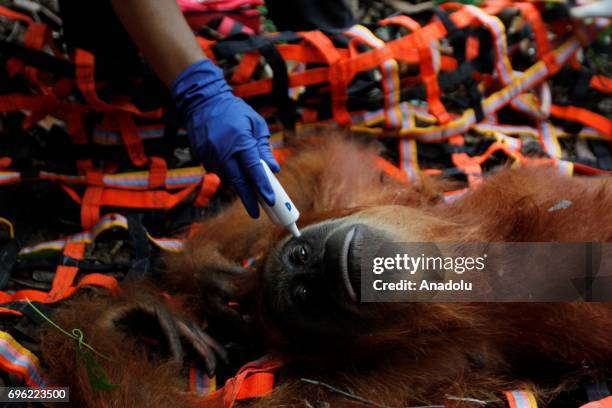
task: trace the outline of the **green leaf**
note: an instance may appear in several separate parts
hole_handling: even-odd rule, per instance
[[[96,389],[105,391],[106,390],[111,390],[119,386],[111,383],[105,371],[98,363],[93,355],[87,350],[83,350],[78,347],[76,351],[77,361],[77,365],[79,365],[81,360],[84,360],[86,371],[90,384]]]

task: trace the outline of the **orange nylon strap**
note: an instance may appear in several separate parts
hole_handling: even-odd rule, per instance
[[[48,295],[47,302],[54,302],[67,297],[74,292],[74,288],[72,286],[74,280],[78,272],[78,267],[72,266],[59,265],[56,270],[55,276],[53,280],[51,289]],[[64,249],[63,254],[74,259],[82,259],[85,251],[85,243],[81,242],[66,242]]]
[[[414,33],[389,42],[382,48],[376,49],[362,53],[350,59],[344,59],[343,54],[344,50],[338,50],[332,45],[333,52],[342,57],[338,62],[329,68],[314,68],[307,71],[289,75],[290,87],[313,85],[328,82],[332,79],[337,80],[335,93],[339,96],[332,102],[332,109],[335,102],[337,117],[341,118],[342,123],[350,123],[350,116],[341,102],[346,93],[346,86],[342,89],[342,80],[348,84],[356,73],[373,69],[389,58],[408,63],[416,63]],[[234,87],[234,93],[238,96],[245,98],[270,93],[272,89],[272,80],[268,78]],[[419,30],[423,38],[434,39],[440,39],[447,34],[445,27],[440,21],[435,21]],[[458,28],[464,28],[475,20],[475,16],[463,10],[459,10],[449,16]],[[315,47],[320,48],[321,44],[315,43]],[[328,37],[323,36],[327,42]]]
[[[421,28],[421,25],[415,20],[408,16],[404,15],[397,15],[384,19],[379,22],[382,25],[398,25],[402,26],[406,28],[412,32],[414,32]]]
[[[313,48],[299,44],[277,44],[276,47],[285,60],[295,61],[305,63],[326,63],[326,57],[319,52],[316,48]],[[347,50],[343,49],[336,49],[342,59],[348,58],[349,55]]]
[[[200,189],[197,196],[194,201],[194,205],[202,207],[208,204],[210,199],[215,193],[218,189],[221,183],[220,178],[216,174],[212,173],[208,173],[203,176],[203,178]]]
[[[261,57],[259,51],[252,51],[244,54],[238,65],[235,69],[233,74],[229,82],[234,85],[241,84],[246,82],[252,77]]]
[[[126,208],[167,209],[172,208],[182,201],[194,191],[198,184],[194,184],[185,188],[177,193],[171,194],[165,191],[131,191],[112,189],[107,189],[100,187],[88,187],[82,199],[70,188],[64,185],[62,187],[77,203],[81,203],[81,221],[83,228],[88,229],[92,228],[100,219],[100,209],[105,206]],[[213,188],[214,181],[209,181],[203,185],[207,186],[206,193],[209,193]]]
[[[470,187],[476,187],[482,183],[482,169],[478,162],[478,158],[471,157],[466,153],[451,153],[451,159],[454,165],[465,173]],[[462,136],[454,136],[449,139],[450,145],[460,146],[464,145],[464,140]]]
[[[285,363],[280,357],[265,357],[257,361],[249,363],[242,367],[235,376],[227,380],[224,386],[209,396],[202,398],[204,402],[217,406],[214,402],[226,408],[230,408],[234,406],[235,402],[240,399],[259,397],[267,395],[272,392],[274,384],[274,377],[273,373]]]
[[[66,123],[67,127],[67,132],[71,139],[74,144],[87,144],[88,140],[87,132],[85,128],[84,120],[83,115],[83,109],[69,109],[64,112],[63,118]]]
[[[85,176],[86,184],[90,186],[103,186],[104,184],[103,180],[104,174],[103,172],[98,169],[96,169],[92,167],[92,168],[88,170],[85,172]]]
[[[237,400],[266,396],[271,393],[274,385],[274,374],[269,372],[259,372],[245,378],[236,397]]]
[[[103,187],[91,186],[93,187],[87,187],[83,196],[81,204],[81,223],[83,228],[87,230],[91,229],[100,219],[100,211],[102,196],[104,189]],[[64,190],[68,191],[69,190],[67,186],[63,186]]]
[[[32,23],[28,28],[24,37],[24,45],[29,48],[40,50],[42,49],[45,43],[45,39],[48,33],[47,26],[42,23]],[[48,93],[47,88],[38,78],[38,69],[31,66],[26,66],[24,71],[27,78],[38,86],[41,91],[46,94]],[[21,63],[22,67],[23,63]]]
[[[421,35],[417,32],[414,38],[416,42],[419,56],[419,64],[421,77],[425,86],[429,111],[437,118],[440,124],[447,124],[451,119],[449,114],[440,100],[441,92],[438,80],[438,74],[434,66],[433,57],[433,52],[430,47],[429,40]]]
[[[550,44],[548,40],[548,33],[544,22],[540,14],[534,4],[525,2],[517,2],[512,4],[522,12],[523,17],[529,22],[535,37],[536,49],[536,55],[540,57],[550,52]]]
[[[581,408],[612,408],[612,396],[609,396],[605,398],[598,401],[593,401],[581,406]]]
[[[129,155],[130,159],[135,166],[141,167],[147,164],[149,160],[145,152],[143,143],[138,133],[138,129],[130,113],[123,112],[119,112],[113,115],[116,118],[121,136]]]
[[[149,172],[148,187],[153,189],[154,188],[165,187],[165,185],[167,174],[167,164],[163,158],[155,157],[151,157],[151,164]]]
[[[2,15],[9,18],[9,19],[16,20],[20,21],[29,25],[34,23],[33,19],[28,16],[27,15],[16,12],[6,7],[2,6],[0,6],[0,15]]]
[[[379,156],[376,156],[374,164],[378,167],[385,173],[392,178],[404,184],[409,184],[409,180],[406,173],[385,159]]]
[[[80,280],[76,286],[77,289],[81,288],[85,286],[96,286],[105,288],[109,290],[111,294],[115,296],[119,294],[120,290],[119,284],[117,280],[113,277],[97,273],[91,273],[84,276]]]
[[[211,47],[215,42],[216,41],[209,40],[204,38],[200,36],[196,36],[196,38],[200,46],[208,58],[216,64],[217,64],[217,62],[214,54],[211,48]]]
[[[599,131],[607,138],[612,140],[612,120],[608,119],[603,116],[580,107],[572,106],[567,106],[551,105],[551,115],[564,119],[578,122],[591,127]]]
[[[0,314],[5,315],[9,315],[20,316],[24,315],[22,313],[16,310],[10,309],[11,308],[0,307]]]
[[[86,50],[77,49],[75,52],[76,76],[76,83],[83,96],[92,108],[102,111],[120,111],[134,114],[145,118],[158,119],[162,117],[162,109],[158,109],[151,111],[143,112],[134,105],[128,102],[121,102],[113,104],[102,101],[97,94],[96,89],[94,55]]]
[[[60,184],[61,188],[77,203],[81,205],[81,222],[84,229],[91,229],[100,219],[100,208],[106,206],[113,207],[147,209],[171,209],[188,197],[199,187],[198,192],[192,203],[197,206],[203,206],[207,204],[210,198],[217,190],[220,184],[220,178],[211,172],[203,176],[202,182],[189,185],[176,193],[171,193],[162,190],[146,191],[133,191],[101,187],[96,185],[87,187],[82,198],[70,187],[64,184]]]
[[[602,93],[608,94],[612,94],[612,78],[607,77],[602,75],[596,75],[591,78],[590,85],[592,87],[598,91]]]
[[[165,191],[133,191],[110,189],[102,189],[99,202],[100,206],[116,206],[126,208],[168,209],[173,207],[182,201],[193,192],[198,185],[194,184],[185,188],[177,193],[172,194]]]
[[[51,299],[49,293],[37,290],[29,290],[31,289],[22,290],[12,293],[8,293],[0,291],[0,303],[8,303],[14,301],[23,301],[27,299],[34,302],[51,303],[61,300],[74,294],[76,290],[85,286],[97,286],[106,288],[114,295],[118,294],[120,290],[119,285],[116,279],[112,277],[96,273],[92,273],[84,276],[75,287],[71,286],[67,289],[63,296]]]
[[[26,298],[32,301],[36,301],[44,303],[48,302],[48,294],[49,293],[37,290],[25,289],[10,294],[6,292],[0,291],[0,303],[8,303],[14,301],[25,300]]]
[[[466,46],[465,57],[467,61],[470,61],[477,58],[479,54],[479,52],[480,42],[478,38],[473,36],[469,36],[466,41]]]
[[[332,112],[339,125],[344,126],[351,124],[351,119],[346,106],[348,99],[348,86],[352,78],[343,65],[341,57],[338,51],[329,38],[319,31],[313,31],[309,32],[301,32],[300,35],[320,53],[330,67],[328,71],[328,80],[330,84],[330,90],[332,102]]]
[[[33,111],[46,111],[51,110],[57,105],[57,99],[51,95],[36,95],[14,94],[0,95],[0,112],[13,112],[22,110]]]

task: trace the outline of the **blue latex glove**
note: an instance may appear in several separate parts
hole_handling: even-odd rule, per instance
[[[226,181],[233,185],[250,216],[256,218],[260,215],[256,192],[260,194],[267,204],[273,205],[275,200],[272,188],[266,176],[260,159],[264,160],[273,172],[278,172],[280,168],[273,156],[269,144],[269,131],[265,120],[244,101],[234,95],[224,78],[222,70],[209,60],[203,60],[193,64],[176,77],[171,87],[171,91],[178,108],[187,120],[187,129],[192,149],[196,157],[203,163],[207,170],[216,172]]]

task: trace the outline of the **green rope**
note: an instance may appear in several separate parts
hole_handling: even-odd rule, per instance
[[[77,342],[76,357],[77,367],[82,359],[84,361],[87,375],[90,383],[94,388],[101,390],[109,390],[118,386],[111,383],[108,378],[104,369],[100,366],[91,352],[100,357],[108,361],[116,363],[116,360],[101,353],[96,350],[90,345],[84,341],[84,334],[80,329],[74,328],[71,333],[67,331],[56,323],[35,306],[27,297],[26,300],[27,303],[37,314],[58,331]]]
[[[84,335],[81,330],[76,328],[72,330],[72,334],[68,332],[60,326],[47,316],[41,311],[26,297],[26,301],[30,307],[46,321],[55,328],[59,331],[66,336],[71,338],[77,342],[80,350],[83,346],[88,349],[100,357],[104,359],[113,362],[117,362],[109,357],[101,353],[96,350],[90,345],[84,341]]]

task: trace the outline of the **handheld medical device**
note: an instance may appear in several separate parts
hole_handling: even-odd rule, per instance
[[[296,222],[301,215],[274,174],[263,160],[261,160],[263,167],[272,187],[275,197],[275,204],[272,206],[268,206],[263,199],[259,197],[260,204],[272,221],[276,224],[286,227],[295,238],[300,237],[300,233],[297,227]]]

